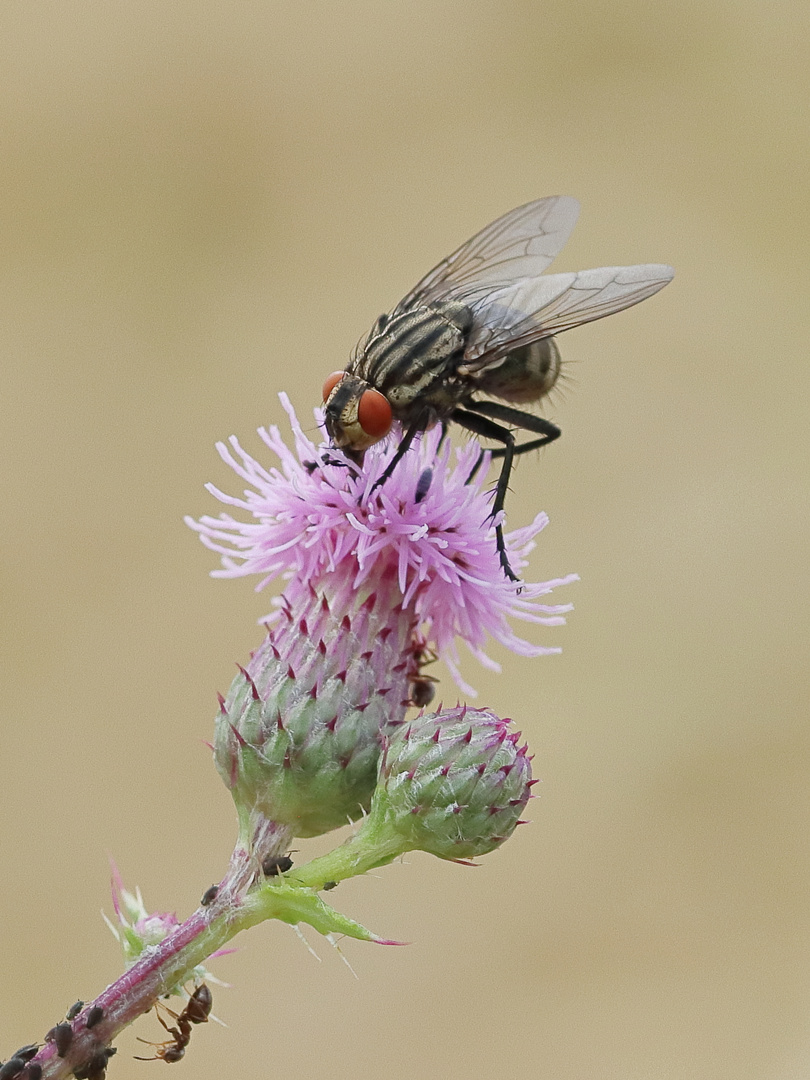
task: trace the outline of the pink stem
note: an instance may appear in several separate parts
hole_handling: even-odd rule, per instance
[[[265,858],[283,853],[289,846],[290,830],[261,818],[256,824],[249,849],[239,844],[232,854],[228,872],[219,885],[215,899],[208,906],[202,906],[158,944],[147,948],[136,962],[70,1022],[72,1036],[64,1036],[69,1045],[61,1057],[53,1040],[46,1042],[19,1075],[19,1080],[26,1080],[30,1073],[36,1076],[40,1067],[42,1080],[57,1080],[78,1070],[90,1080],[101,1080],[106,1066],[106,1049],[119,1032],[139,1016],[151,1009],[161,997],[190,978],[194,968],[250,923],[241,918],[244,897],[261,876],[261,863]],[[90,1010],[103,1010],[102,1019],[87,1029],[87,1018]]]

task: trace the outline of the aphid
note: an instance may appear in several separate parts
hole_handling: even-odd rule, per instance
[[[117,1048],[113,1047],[108,1047],[99,1051],[83,1065],[76,1067],[73,1072],[75,1080],[104,1080],[106,1073],[106,1069],[109,1059],[117,1053]]]
[[[288,856],[271,856],[262,861],[262,871],[266,877],[276,876],[282,873],[285,873],[291,869],[293,865],[293,860]]]
[[[72,1021],[79,1013],[84,1005],[84,1001],[78,1000],[71,1006],[67,1012],[66,1017],[67,1021]]]
[[[86,1028],[91,1029],[101,1022],[104,1016],[104,1011],[103,1007],[94,1004],[88,1011],[85,1020]]]
[[[42,1073],[42,1065],[37,1062],[31,1062],[26,1067],[24,1074],[26,1080],[40,1080]]]
[[[481,437],[503,444],[492,455],[503,460],[492,506],[493,518],[502,511],[514,457],[553,441],[561,430],[547,420],[513,406],[536,403],[549,394],[560,373],[560,357],[553,335],[634,305],[660,290],[675,274],[669,266],[656,264],[605,268],[542,276],[570,235],[580,210],[576,200],[567,196],[543,198],[514,209],[484,228],[426,275],[389,314],[381,315],[346,369],[329,375],[323,389],[326,428],[333,445],[359,462],[363,451],[384,437],[396,419],[404,429],[397,451],[375,486],[385,483],[417,435],[438,423],[454,422]],[[502,568],[509,579],[518,580],[508,562],[500,523],[495,529]],[[522,429],[537,436],[519,445],[511,428]],[[477,399],[479,394],[509,403]]]
[[[170,1016],[176,1020],[178,1026],[169,1026],[158,1013],[158,1021],[172,1037],[171,1041],[167,1041],[161,1044],[153,1043],[140,1039],[138,1040],[156,1048],[156,1054],[151,1058],[136,1057],[137,1060],[153,1060],[160,1059],[172,1064],[181,1060],[190,1041],[192,1028],[191,1024],[207,1023],[212,1007],[212,995],[209,987],[203,982],[193,993],[182,1012],[178,1014],[165,1007]]]
[[[324,883],[322,887],[323,891],[330,891],[338,886],[339,882],[331,880]]]
[[[204,893],[201,898],[200,903],[201,906],[208,906],[213,903],[217,896],[219,891],[219,885],[211,885]]]
[[[15,1058],[20,1058],[26,1063],[34,1057],[39,1049],[39,1044],[29,1044],[17,1050],[12,1056]]]
[[[26,1064],[25,1059],[13,1056],[0,1066],[0,1080],[12,1080],[21,1073]]]
[[[68,1023],[64,1022],[57,1025],[49,1031],[46,1037],[47,1041],[52,1041],[55,1045],[57,1055],[61,1057],[65,1057],[69,1050],[73,1039],[73,1031],[72,1026]]]

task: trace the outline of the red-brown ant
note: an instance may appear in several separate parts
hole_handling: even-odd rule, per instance
[[[207,1022],[212,1008],[212,994],[207,985],[203,982],[190,997],[188,1003],[179,1015],[164,1005],[168,1014],[176,1020],[176,1026],[169,1026],[158,1013],[158,1020],[173,1039],[160,1044],[154,1043],[142,1039],[138,1040],[156,1048],[156,1053],[152,1058],[136,1057],[137,1060],[163,1060],[169,1063],[177,1062],[182,1058],[190,1041],[192,1029],[191,1025]]]

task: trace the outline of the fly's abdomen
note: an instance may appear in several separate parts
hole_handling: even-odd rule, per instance
[[[549,393],[557,380],[561,363],[559,351],[553,338],[549,337],[519,347],[508,353],[502,362],[490,368],[485,368],[474,376],[477,390],[513,403],[527,403],[537,401]]]
[[[449,381],[454,374],[456,361],[462,355],[472,317],[468,309],[460,303],[444,303],[429,307],[420,307],[394,315],[383,323],[380,330],[372,334],[352,369],[353,373],[386,396],[397,416],[403,418],[416,401],[441,409],[442,405],[453,403],[459,398]]]

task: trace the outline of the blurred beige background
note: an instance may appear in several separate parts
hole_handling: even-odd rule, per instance
[[[581,1080],[805,1078],[810,1071],[810,847],[808,843],[807,604],[809,9],[804,0],[711,0],[702,4],[639,0],[370,2],[6,0],[0,12],[0,346],[2,369],[2,783],[0,787],[0,1057],[45,1032],[77,997],[90,998],[119,973],[119,953],[97,913],[108,909],[108,855],[154,907],[187,914],[224,868],[234,835],[234,809],[205,752],[216,699],[260,635],[254,623],[270,604],[246,582],[211,581],[214,558],[182,524],[181,515],[219,512],[202,482],[236,487],[212,445],[233,432],[256,450],[255,427],[283,419],[275,394],[285,388],[306,419],[326,373],[343,364],[358,338],[434,263],[496,215],[539,195],[570,193],[584,204],[579,227],[555,269],[666,260],[678,268],[675,283],[640,307],[561,338],[571,383],[548,411],[565,433],[545,454],[520,461],[507,509],[513,528],[545,508],[552,520],[535,553],[534,578],[580,572],[568,627],[534,633],[564,655],[533,661],[502,654],[503,676],[465,666],[484,703],[518,720],[532,743],[542,783],[531,826],[472,871],[418,855],[334,893],[336,906],[410,948],[344,945],[358,979],[312,934],[319,964],[284,925],[257,928],[214,968],[233,988],[215,993],[215,1010],[230,1026],[195,1031],[184,1076],[407,1077]],[[133,1062],[134,1036],[159,1037],[153,1016],[122,1038],[111,1078],[162,1076],[163,1065]],[[326,845],[302,842],[300,859]]]

